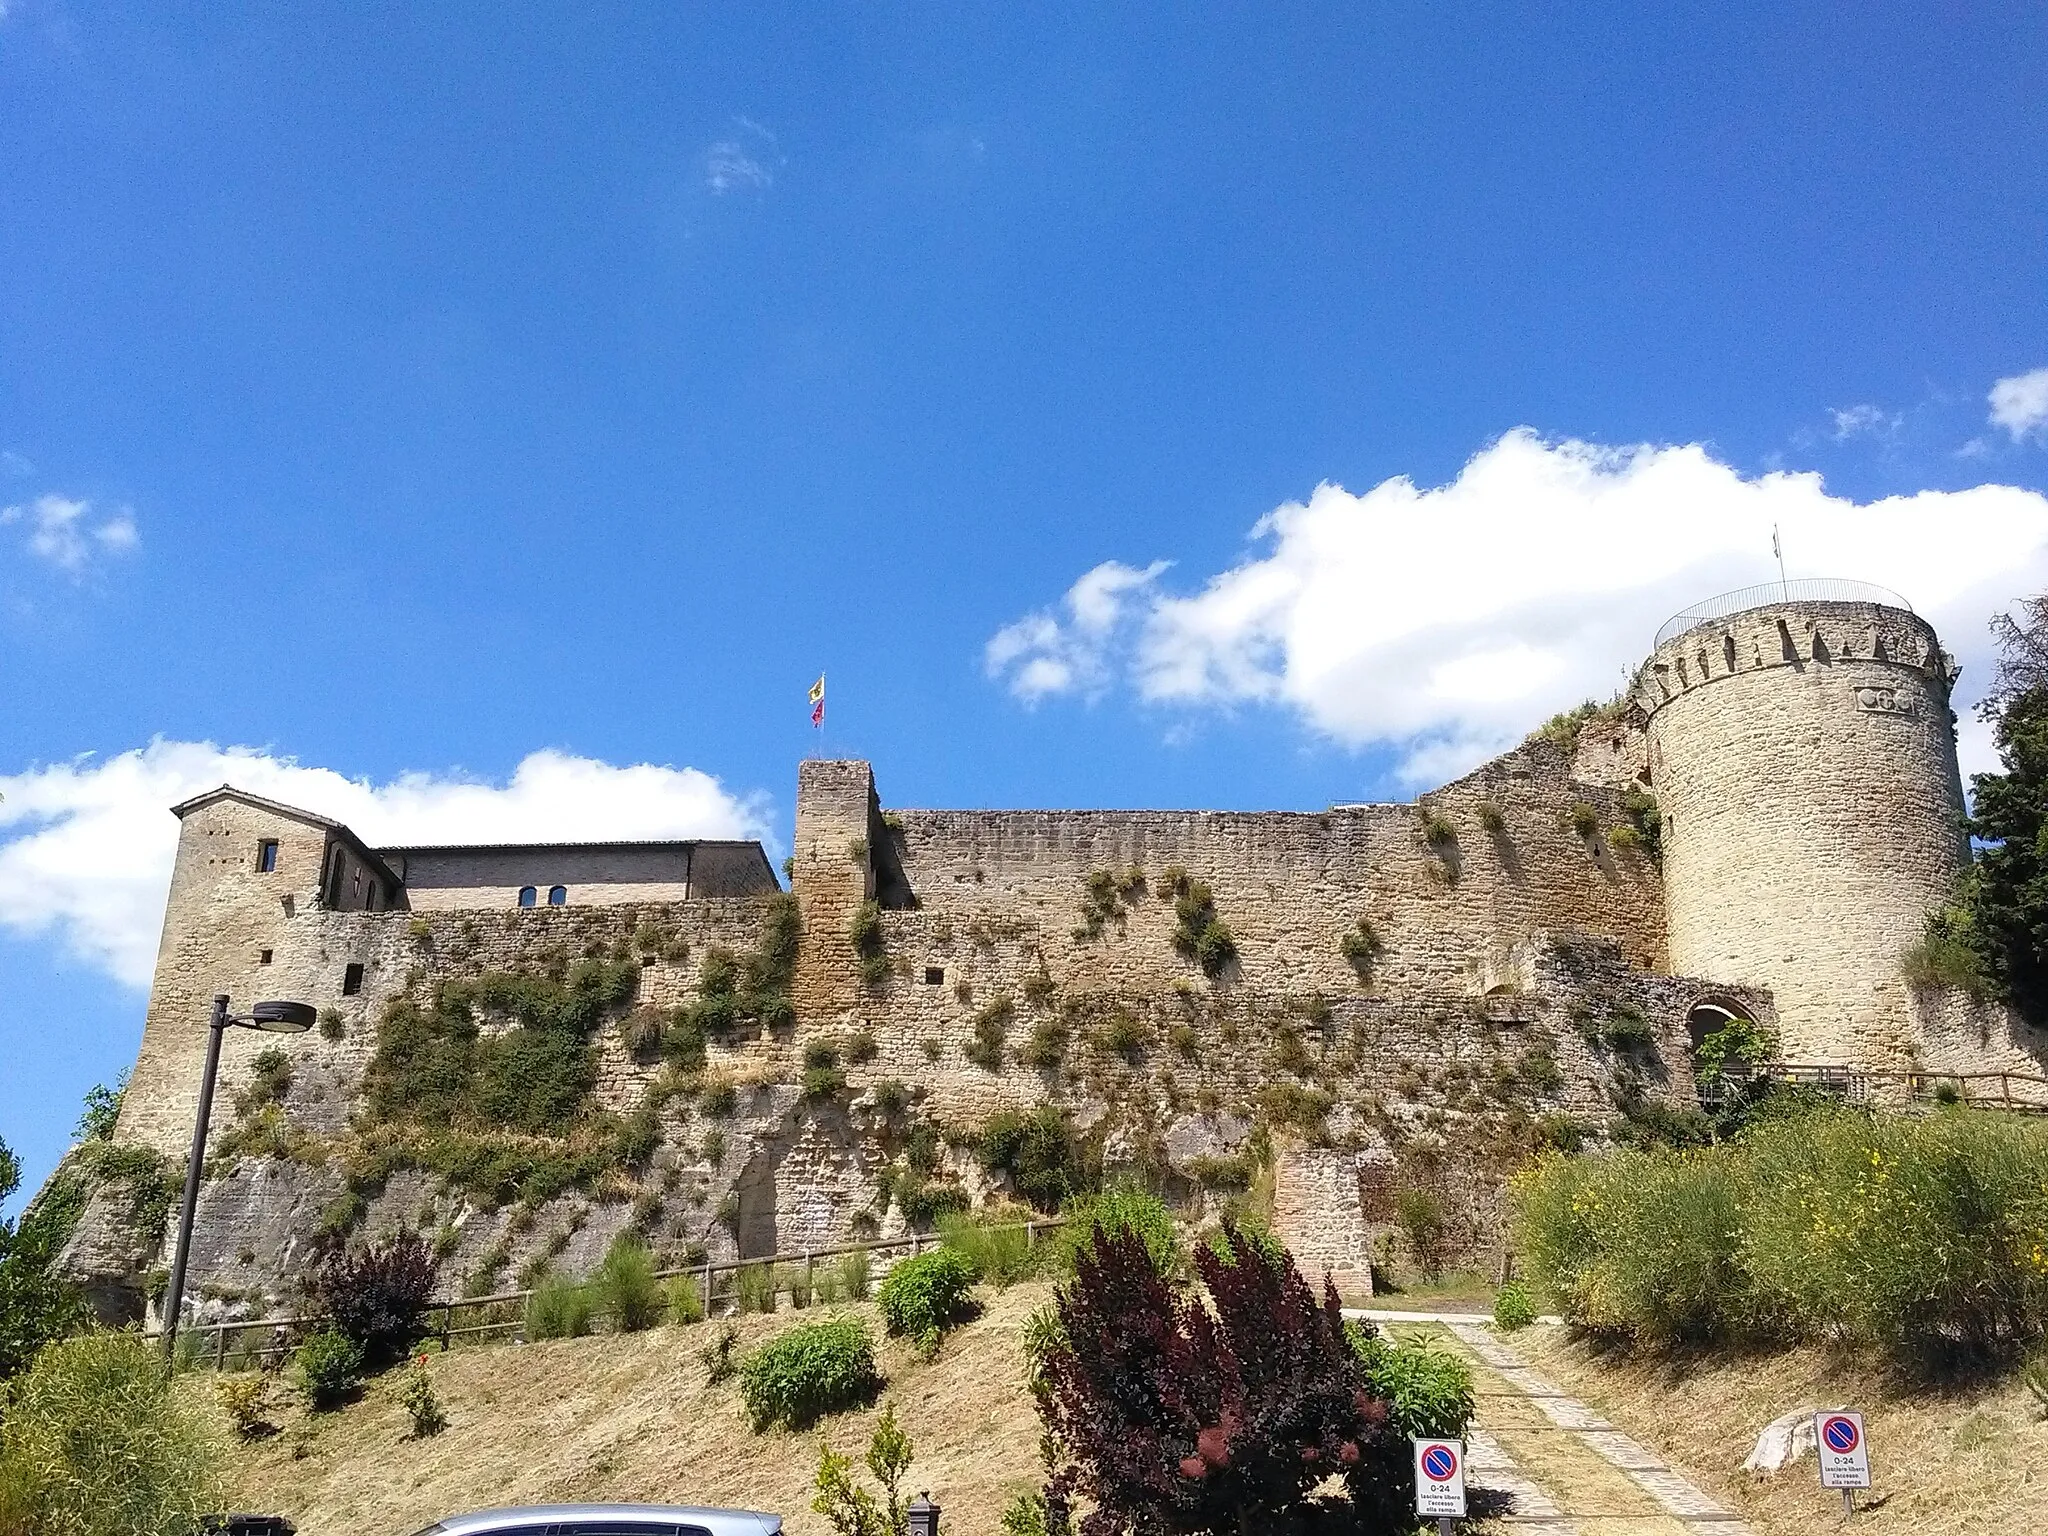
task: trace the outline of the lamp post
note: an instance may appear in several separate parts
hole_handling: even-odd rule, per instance
[[[180,1219],[162,1329],[167,1363],[175,1358],[175,1341],[181,1314],[187,1262],[224,1029],[231,1026],[288,1034],[305,1033],[317,1020],[316,1010],[309,1004],[290,1001],[257,1002],[246,1019],[229,1015],[229,997],[225,994],[214,997],[194,1135],[182,1199]]]

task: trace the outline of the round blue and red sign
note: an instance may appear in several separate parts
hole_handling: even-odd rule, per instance
[[[1454,1454],[1447,1446],[1430,1446],[1423,1454],[1421,1461],[1422,1469],[1428,1478],[1436,1482],[1445,1482],[1453,1477],[1457,1469],[1457,1460]]]
[[[1853,1420],[1839,1416],[1832,1416],[1823,1421],[1821,1435],[1828,1449],[1838,1454],[1850,1454],[1857,1448],[1861,1437],[1858,1428]]]

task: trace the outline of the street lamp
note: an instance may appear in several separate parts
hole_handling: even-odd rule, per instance
[[[246,1019],[230,1016],[228,995],[214,997],[207,1052],[198,1103],[196,1125],[183,1193],[180,1219],[162,1329],[167,1361],[174,1359],[175,1341],[181,1313],[187,1263],[222,1040],[226,1028],[232,1026],[286,1034],[304,1033],[316,1023],[317,1013],[313,1006],[296,1001],[269,1001],[256,1003]]]

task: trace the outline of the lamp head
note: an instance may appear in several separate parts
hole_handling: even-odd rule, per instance
[[[294,1001],[264,1001],[254,1005],[247,1023],[251,1027],[268,1032],[285,1033],[300,1033],[310,1029],[317,1021],[317,1011],[312,1005]]]

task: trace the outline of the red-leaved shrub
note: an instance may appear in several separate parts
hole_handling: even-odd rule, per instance
[[[1083,1536],[1178,1536],[1207,1532],[1391,1531],[1399,1528],[1406,1457],[1347,1337],[1333,1286],[1319,1306],[1283,1248],[1263,1248],[1226,1223],[1219,1250],[1199,1247],[1194,1257],[1208,1304],[1198,1292],[1177,1293],[1156,1268],[1141,1240],[1126,1230],[1105,1230],[1077,1255],[1075,1277],[1058,1295],[1059,1337],[1045,1348],[1039,1395],[1054,1467],[1046,1492],[1049,1530],[1063,1527],[1076,1495],[1095,1506],[1078,1524]],[[1334,1473],[1344,1476],[1350,1500],[1314,1498],[1310,1491]]]
[[[385,1241],[329,1256],[315,1271],[310,1285],[317,1307],[329,1317],[331,1327],[361,1348],[366,1364],[375,1370],[400,1358],[420,1335],[423,1314],[431,1295],[437,1265],[429,1247],[415,1232],[401,1231]]]

